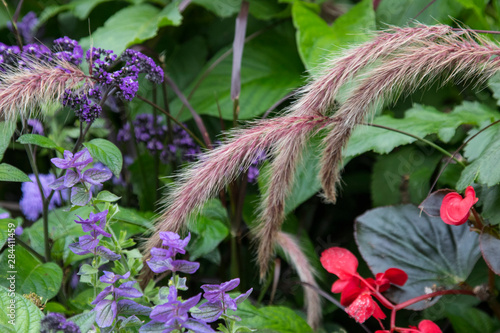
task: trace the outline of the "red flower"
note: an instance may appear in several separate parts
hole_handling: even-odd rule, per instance
[[[468,186],[465,192],[465,198],[462,198],[461,195],[455,192],[449,193],[443,198],[442,204],[440,210],[440,215],[442,220],[446,223],[452,225],[461,225],[465,223],[468,219],[470,214],[470,209],[478,200],[475,195],[475,192],[472,186]]]
[[[383,292],[389,289],[391,283],[399,286],[403,286],[406,282],[408,280],[408,276],[403,270],[395,268],[388,268],[385,273],[380,273],[376,274],[376,278],[374,284],[378,289],[379,292]]]
[[[387,317],[382,311],[378,304],[371,297],[369,292],[365,292],[358,296],[345,310],[350,316],[354,318],[357,322],[362,323],[366,320],[373,315],[375,319],[383,319]]]
[[[404,328],[398,328],[395,330],[396,332],[407,333],[442,333],[441,329],[433,322],[429,320],[422,320],[419,324],[418,328],[411,326],[408,329]],[[392,331],[388,330],[378,330],[374,332],[377,333],[389,333]]]

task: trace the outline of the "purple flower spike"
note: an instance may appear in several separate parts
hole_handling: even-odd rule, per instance
[[[184,248],[186,247],[189,242],[191,237],[191,236],[190,232],[188,235],[184,240],[180,239],[180,236],[176,233],[167,231],[165,232],[160,232],[160,237],[163,241],[163,246],[167,246],[169,249],[173,251],[173,255],[174,255],[178,253],[183,254],[186,252]]]
[[[91,304],[97,305],[92,311],[97,312],[96,321],[99,327],[107,327],[111,326],[117,315],[120,309],[130,310],[131,309],[136,308],[144,312],[144,307],[131,300],[121,300],[117,302],[118,297],[130,297],[134,298],[141,297],[143,293],[132,287],[137,281],[131,281],[125,282],[117,288],[113,284],[120,279],[126,279],[130,276],[130,272],[128,272],[122,276],[108,271],[104,271],[104,275],[100,277],[100,281],[104,283],[111,284],[98,294],[95,300]],[[112,299],[106,299],[108,295],[112,295]]]

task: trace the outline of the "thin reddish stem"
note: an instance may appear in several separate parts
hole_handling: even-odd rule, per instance
[[[439,291],[419,296],[396,305],[394,308],[394,312],[405,308],[411,305],[430,298],[446,295],[454,295],[458,294],[475,296],[474,292],[470,290],[460,290],[455,289],[451,290],[447,290]]]

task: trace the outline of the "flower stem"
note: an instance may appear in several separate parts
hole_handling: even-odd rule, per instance
[[[414,138],[420,141],[425,143],[439,151],[444,155],[449,157],[449,158],[454,160],[463,167],[465,168],[466,166],[463,162],[455,158],[454,154],[452,154],[447,151],[438,145],[430,141],[423,138],[410,133],[393,128],[387,127],[382,125],[374,124],[363,123],[363,125],[380,128],[406,135]]]
[[[395,311],[397,311],[405,308],[411,305],[427,299],[436,297],[444,295],[456,295],[460,294],[465,295],[475,296],[474,292],[470,290],[463,290],[455,289],[453,290],[444,290],[431,293],[419,296],[401,303],[397,304],[394,308]]]

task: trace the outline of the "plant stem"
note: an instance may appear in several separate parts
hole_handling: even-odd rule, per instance
[[[427,299],[445,295],[466,295],[475,296],[474,292],[470,290],[463,290],[455,289],[453,290],[446,290],[438,291],[431,293],[419,296],[401,303],[397,304],[394,308],[395,311],[397,311],[405,308],[411,305]]]
[[[152,102],[141,96],[137,95],[136,97],[145,102],[156,108],[161,112],[165,114],[170,119],[173,121],[189,134],[201,147],[205,148],[207,147],[204,142],[199,139],[196,135],[174,117],[168,113],[168,112]]]
[[[454,160],[463,167],[466,168],[465,164],[461,161],[455,158],[454,155],[450,153],[438,145],[430,141],[420,137],[407,132],[381,125],[373,124],[363,123],[363,125],[380,128],[406,135],[412,137],[429,145],[439,151],[446,156],[450,157],[449,158]]]
[[[23,247],[38,259],[43,262],[47,262],[46,261],[45,257],[44,257],[34,250],[33,248],[23,241],[17,236],[15,237],[16,241],[16,244],[20,244]]]

